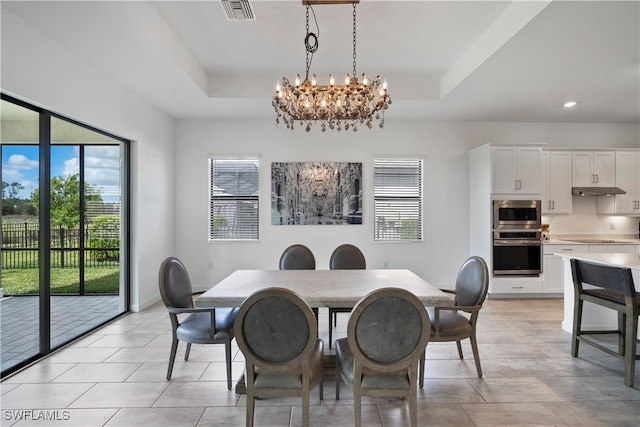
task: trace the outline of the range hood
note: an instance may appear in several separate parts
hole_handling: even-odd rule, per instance
[[[617,187],[572,187],[572,194],[579,196],[609,196],[619,194],[625,194],[627,192]]]

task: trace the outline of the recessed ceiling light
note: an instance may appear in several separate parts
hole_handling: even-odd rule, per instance
[[[577,103],[574,101],[569,101],[564,104],[564,105],[565,108],[569,108],[574,107]]]

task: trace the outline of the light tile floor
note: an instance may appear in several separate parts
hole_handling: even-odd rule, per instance
[[[636,368],[635,386],[631,389],[623,384],[623,361],[582,344],[579,358],[570,357],[570,335],[561,330],[562,300],[488,300],[480,314],[478,335],[484,378],[478,378],[472,358],[458,359],[455,344],[433,343],[428,346],[425,388],[418,391],[419,425],[424,426],[640,426],[640,367]],[[77,342],[7,379],[1,385],[2,425],[129,426],[241,426],[245,424],[246,397],[226,389],[224,346],[193,346],[189,362],[176,361],[172,381],[165,380],[170,341],[170,327],[165,308],[158,304],[143,312],[126,315]],[[334,376],[329,375],[325,377],[325,399],[320,403],[317,388],[312,393],[311,422],[313,426],[353,426],[353,402],[349,388],[342,386],[341,401],[334,400]],[[256,426],[295,426],[301,423],[301,400],[292,398],[260,399],[256,405]],[[407,406],[400,399],[364,399],[363,426],[405,426],[409,424]],[[233,377],[239,377],[243,368],[242,354],[234,347]],[[347,315],[339,315],[339,324],[334,336],[345,336]],[[321,338],[327,339],[327,312],[321,310]],[[51,421],[25,419],[38,417],[59,418]],[[471,356],[470,346],[463,344],[465,355]],[[182,343],[178,352],[185,351]]]
[[[39,353],[39,296],[21,296],[19,297],[7,297],[0,299],[0,364],[3,371]],[[65,296],[51,296],[51,339],[52,347],[58,346],[115,317],[120,313],[120,297],[116,295],[89,295],[79,296],[65,295]]]

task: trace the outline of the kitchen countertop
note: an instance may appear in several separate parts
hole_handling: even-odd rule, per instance
[[[591,253],[574,253],[570,254],[560,253],[555,254],[556,255],[568,259],[576,259],[600,264],[604,264],[612,266],[625,267],[635,270],[640,270],[640,254],[634,253],[601,253],[597,254]],[[640,285],[639,283],[636,287]]]
[[[548,240],[543,240],[543,244],[548,245],[596,245],[600,244],[619,245],[640,245],[640,240],[637,235],[628,235],[624,234],[620,235],[593,235],[586,234],[582,235],[550,235]],[[591,242],[587,242],[583,240],[591,240]],[[579,242],[572,239],[582,240]]]

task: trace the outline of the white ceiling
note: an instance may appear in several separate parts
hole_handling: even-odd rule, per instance
[[[387,120],[410,118],[433,120],[586,122],[640,123],[640,1],[467,1],[386,1],[362,0],[357,7],[357,72],[386,77],[393,102],[386,116]],[[279,1],[253,0],[256,21],[227,21],[220,1],[2,1],[2,13],[13,13],[169,115],[178,118],[276,117],[270,104],[276,82],[284,76],[292,80],[305,71],[305,8],[300,1]],[[352,72],[352,5],[318,5],[314,7],[319,29],[319,49],[310,68],[322,84],[331,72],[338,77]],[[567,99],[579,102],[572,110],[561,107]],[[310,28],[317,34],[312,14]]]

